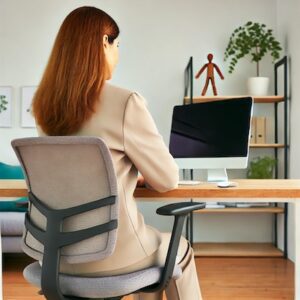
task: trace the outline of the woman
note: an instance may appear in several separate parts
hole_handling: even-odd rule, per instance
[[[108,84],[106,80],[111,79],[113,72],[118,61],[118,41],[119,29],[115,21],[103,11],[93,7],[81,7],[70,13],[64,21],[59,31],[46,69],[33,101],[33,110],[37,125],[39,135],[71,135],[98,136],[104,139],[111,152],[118,181],[118,190],[120,202],[120,214],[117,243],[114,254],[104,260],[78,264],[63,264],[60,271],[71,274],[83,274],[89,276],[109,275],[127,273],[155,265],[163,265],[171,234],[163,234],[144,223],[143,217],[138,211],[133,195],[137,182],[138,171],[144,176],[146,183],[154,189],[162,192],[175,188],[178,183],[178,169],[163,141],[146,106],[145,100],[140,94]],[[171,281],[166,291],[168,299],[193,300],[201,299],[192,248],[182,237],[177,258],[183,270],[183,274],[179,279]],[[162,299],[162,292],[158,293],[135,295],[136,299]],[[140,178],[139,183],[144,185],[144,179]]]

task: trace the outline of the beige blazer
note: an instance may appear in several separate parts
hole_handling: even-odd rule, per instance
[[[178,168],[164,143],[148,110],[144,99],[140,94],[105,83],[94,114],[75,135],[86,136],[98,136],[105,140],[111,152],[118,181],[118,190],[120,202],[120,213],[117,242],[113,255],[101,261],[71,265],[63,265],[61,271],[74,274],[80,274],[121,269],[142,261],[155,252],[160,247],[162,234],[154,228],[145,224],[142,214],[138,211],[136,201],[133,196],[137,181],[138,171],[143,175],[146,181],[152,188],[161,192],[168,191],[178,186]],[[40,136],[45,135],[38,126],[38,132]]]

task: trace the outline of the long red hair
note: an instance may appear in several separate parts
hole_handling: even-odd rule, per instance
[[[109,43],[113,43],[114,39],[118,37],[119,33],[119,29],[116,23],[108,14],[101,10],[94,7],[80,7],[71,12],[65,19],[61,26],[57,36],[47,65],[40,83],[33,100],[33,113],[37,123],[47,135],[70,135],[77,132],[85,121],[89,119],[94,111],[95,103],[99,98],[102,87],[106,79],[107,67],[103,46],[103,36],[107,34]]]

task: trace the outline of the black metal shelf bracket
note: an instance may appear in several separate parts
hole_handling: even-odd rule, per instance
[[[275,95],[278,95],[279,91],[279,85],[278,74],[279,68],[283,67],[283,92],[284,100],[283,104],[284,114],[283,118],[284,130],[284,173],[283,175],[284,179],[288,179],[288,137],[289,139],[288,132],[289,131],[288,124],[288,119],[289,115],[288,110],[288,57],[284,56],[282,59],[275,63],[274,67],[275,89]],[[284,247],[283,249],[284,253],[284,257],[287,258],[288,256],[288,203],[284,203]],[[278,103],[275,103],[274,113],[275,115],[275,134],[274,138],[276,143],[278,143]],[[278,217],[279,216],[275,215],[275,220],[274,224],[275,228],[275,244],[278,248],[278,234],[277,230],[278,222]],[[275,169],[275,178],[279,178],[278,169],[278,162]],[[275,149],[275,159],[278,160],[278,149]]]
[[[188,97],[189,92],[190,90],[190,104],[193,104],[193,66],[193,57],[191,56],[187,65],[184,72],[184,98]],[[185,104],[185,99],[184,102],[183,104]]]

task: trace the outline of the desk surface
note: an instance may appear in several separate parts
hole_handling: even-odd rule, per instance
[[[300,179],[291,180],[293,179],[261,180],[246,180],[234,180],[238,183],[238,187],[224,188],[219,188],[214,184],[205,183],[193,186],[179,186],[178,188],[168,192],[161,193],[145,188],[137,188],[134,194],[136,198],[209,198],[285,198],[300,198]],[[0,180],[0,197],[21,197],[27,195],[27,188],[24,180]]]
[[[245,180],[232,180],[238,183],[238,187],[220,188],[215,184],[209,183],[204,183],[192,186],[182,186],[169,192],[161,193],[151,190],[143,188],[137,188],[135,192],[135,197],[148,198],[188,198],[186,197],[195,198],[300,198],[300,180],[284,179],[256,180],[243,179]]]

